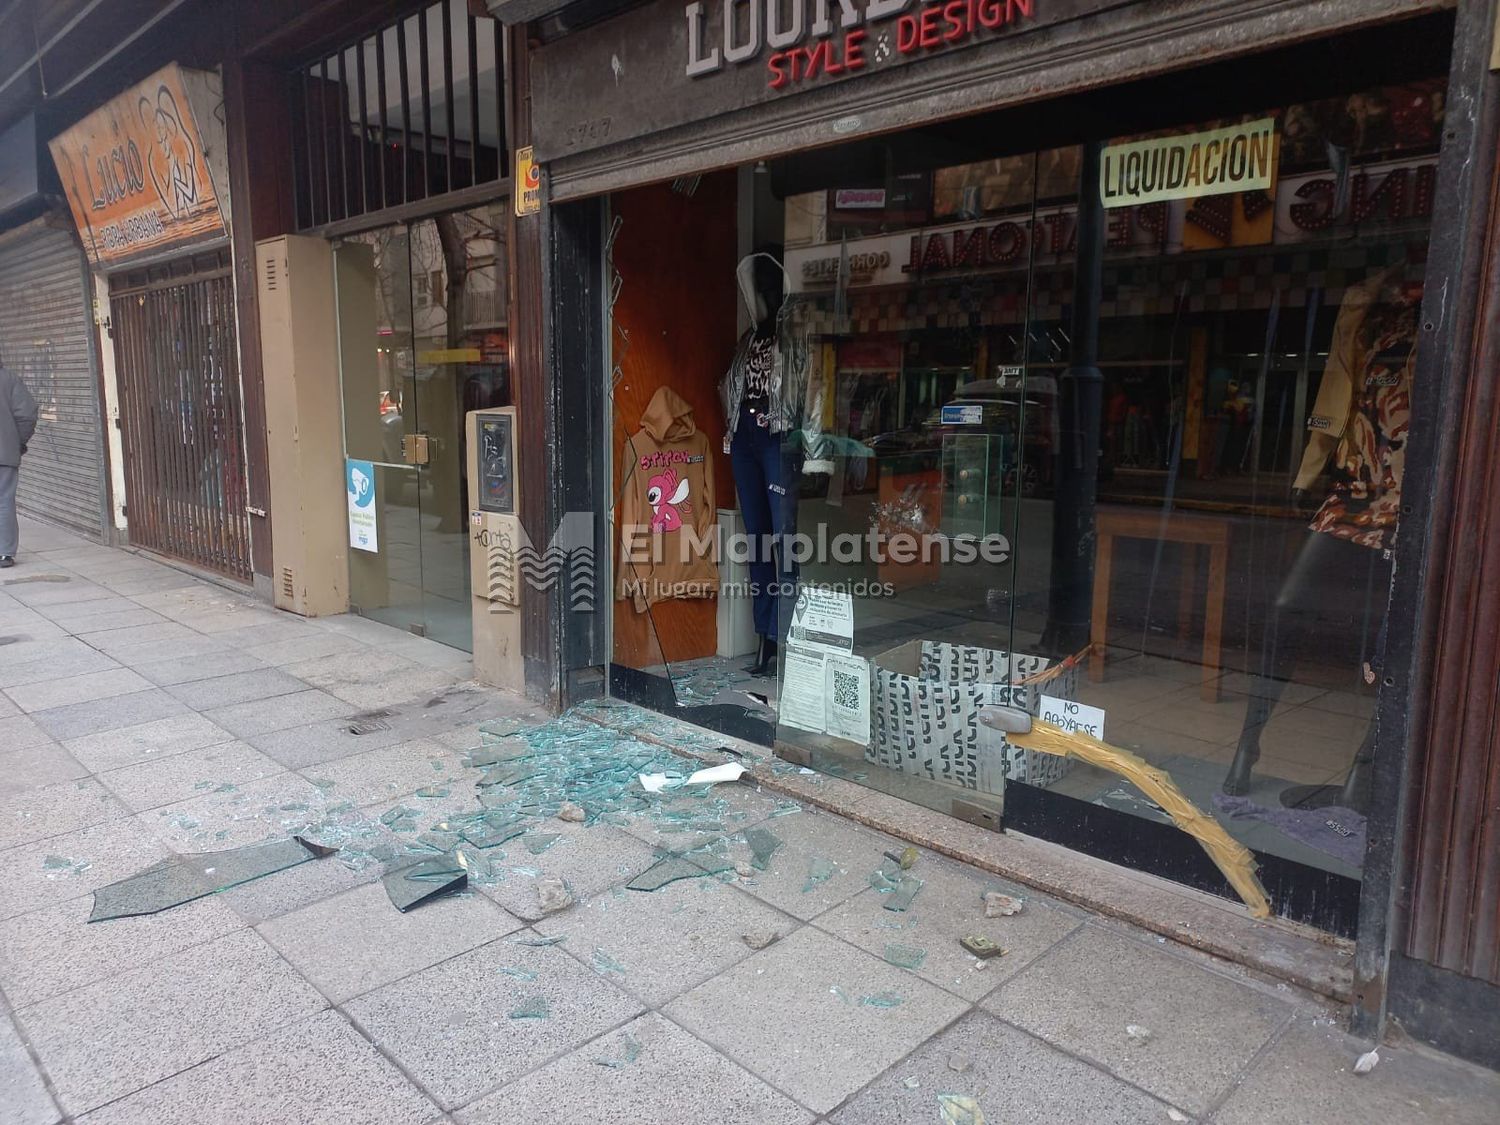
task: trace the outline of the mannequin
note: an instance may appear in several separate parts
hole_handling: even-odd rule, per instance
[[[1348,582],[1372,592],[1373,612],[1382,614],[1391,576],[1390,553],[1396,538],[1410,407],[1420,283],[1402,281],[1402,265],[1384,271],[1346,295],[1336,322],[1328,361],[1309,423],[1309,438],[1293,490],[1294,502],[1303,509],[1310,489],[1328,471],[1329,491],[1311,519],[1306,540],[1282,584],[1271,611],[1259,672],[1255,679],[1234,760],[1222,786],[1225,794],[1242,795],[1249,790],[1252,769],[1260,755],[1260,735],[1286,685],[1298,650],[1317,644],[1316,623],[1323,602],[1318,581],[1330,574],[1346,574]],[[1294,786],[1281,794],[1284,806],[1311,808],[1337,804],[1361,812],[1367,807],[1374,734],[1373,719],[1342,786]],[[1373,683],[1383,655],[1385,629],[1382,617],[1375,654],[1362,671],[1367,682]]]
[[[807,345],[791,326],[786,274],[778,258],[764,251],[743,258],[736,271],[739,289],[753,323],[741,339],[720,387],[728,426],[725,447],[730,456],[745,529],[752,545],[747,565],[753,587],[753,618],[758,640],[756,659],[748,668],[752,675],[764,675],[775,666],[778,643],[789,621],[778,621],[778,594],[794,594],[795,574],[785,539],[795,527],[795,471],[791,467],[791,432],[801,421],[802,398],[807,388],[809,363]]]

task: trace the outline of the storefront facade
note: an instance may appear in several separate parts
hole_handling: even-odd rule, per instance
[[[130,543],[246,585],[252,580],[252,545],[247,482],[243,395],[229,240],[230,212],[219,75],[172,63],[127,88],[49,141],[52,159],[108,314],[101,318],[110,346],[124,479],[123,509]]]
[[[1433,518],[1454,469],[1439,434],[1477,375],[1466,359],[1473,315],[1439,299],[1480,268],[1487,217],[1471,182],[1490,104],[1488,13],[1423,5],[918,4],[682,4],[667,0],[582,26],[576,10],[532,24],[533,145],[542,165],[552,414],[548,527],[584,512],[599,566],[598,613],[558,598],[549,607],[561,699],[599,689],[773,746],[780,756],[975,823],[1023,832],[1233,899],[1222,868],[1122,771],[1026,751],[981,726],[980,708],[1007,703],[1096,734],[1146,763],[1252,856],[1272,914],[1357,940],[1356,1019],[1368,1031],[1393,1013],[1430,1041],[1481,1058],[1484,1049],[1388,986],[1394,957],[1455,971],[1412,947],[1407,848],[1426,768]],[[1493,964],[1470,956],[1459,973],[1493,989]],[[1465,955],[1496,936],[1479,924]]]

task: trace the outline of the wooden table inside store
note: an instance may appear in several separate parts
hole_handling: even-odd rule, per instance
[[[1230,527],[1228,521],[1218,516],[1178,513],[1165,515],[1153,510],[1100,509],[1096,516],[1097,538],[1091,626],[1090,680],[1100,683],[1105,677],[1105,661],[1115,540],[1125,538],[1159,540],[1181,545],[1183,552],[1183,578],[1180,584],[1178,604],[1179,635],[1185,637],[1191,620],[1192,603],[1198,587],[1196,579],[1199,551],[1208,550],[1208,573],[1201,659],[1201,698],[1214,703],[1219,700]]]

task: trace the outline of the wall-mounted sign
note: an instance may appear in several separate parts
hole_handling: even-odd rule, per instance
[[[225,218],[211,173],[210,152],[192,102],[207,102],[210,76],[171,65],[116,97],[48,143],[85,249],[96,268],[112,267],[151,254],[224,235]],[[216,144],[212,159],[216,163],[223,157]]]
[[[1276,145],[1275,118],[1266,118],[1213,130],[1110,145],[1102,151],[1100,175],[1100,194],[1103,205],[1108,208],[1251,191],[1270,191],[1275,181]]]
[[[373,462],[346,459],[346,484],[349,544],[351,548],[369,552],[378,552],[378,521],[376,505],[376,480]]]
[[[534,159],[534,149],[530,146],[516,148],[514,160],[514,187],[515,213],[518,217],[537,213],[540,209],[540,177],[539,168]]]
[[[834,192],[834,207],[838,210],[884,210],[887,205],[887,194],[886,189],[860,188],[858,189],[839,189]]]

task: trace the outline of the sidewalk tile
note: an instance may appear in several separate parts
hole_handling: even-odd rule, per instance
[[[103,731],[112,730],[186,713],[188,709],[182,703],[156,688],[34,712],[35,721],[59,741],[67,741]]]
[[[703,1122],[715,1125],[804,1125],[814,1119],[809,1113],[701,1041],[657,1014],[647,1013],[623,1029],[605,1035],[456,1113],[463,1125],[577,1125],[584,1122],[629,1122],[633,1125],[679,1125],[684,1122]],[[620,1068],[599,1065],[599,1058],[619,1059],[629,1046],[627,1036],[640,1046],[638,1058]]]
[[[60,783],[0,801],[0,851],[35,840],[56,836],[127,815],[126,811],[103,786],[91,778]]]
[[[788,932],[797,923],[755,899],[708,877],[677,882],[652,893],[619,889],[603,892],[563,913],[540,920],[534,927],[545,934],[567,934],[564,950],[587,962],[595,946],[611,950],[617,959],[627,963],[627,975],[615,982],[654,1009],[752,954],[740,935],[760,931]]]
[[[483,897],[472,893],[444,896],[403,914],[393,906],[383,886],[375,882],[260,924],[259,932],[337,1004],[521,928],[519,923]]]
[[[213,678],[180,683],[166,688],[169,693],[194,709],[199,711],[288,695],[308,690],[307,684],[276,669],[261,669],[236,673]]]
[[[8,918],[91,894],[95,889],[136,874],[167,856],[168,850],[133,820],[119,819],[31,842],[0,853],[0,862],[7,877],[6,894],[0,901],[0,918]],[[69,861],[74,866],[61,868],[47,865],[50,857]]]
[[[203,1125],[206,1119],[244,1125],[427,1125],[437,1112],[433,1104],[337,1013],[327,1010],[106,1106],[81,1119],[84,1125]]]
[[[1380,1061],[1373,1071],[1359,1077],[1352,1072],[1352,1065],[1369,1047],[1332,1028],[1316,1028],[1307,1020],[1298,1020],[1262,1057],[1214,1117],[1215,1125],[1300,1125],[1306,1121],[1329,1125],[1363,1125],[1376,1121],[1399,1121],[1406,1125],[1492,1125],[1500,1111],[1500,1075],[1456,1064],[1417,1051],[1384,1045],[1379,1047]]]
[[[527,948],[501,939],[367,994],[345,1007],[348,1015],[378,1043],[445,1108],[460,1106],[611,1029],[643,1011],[640,1004],[557,948]],[[535,998],[545,999],[550,1015],[539,1019],[511,1019],[508,1014]],[[538,974],[535,980],[520,980],[499,971],[506,966]]]
[[[1167,1122],[1167,1107],[1140,1091],[1009,1026],[989,1014],[971,1013],[891,1068],[829,1119],[836,1125],[904,1125],[913,1121],[939,1121],[938,1092],[965,1094],[976,1097],[987,1122],[1087,1122],[1091,1125],[1132,1125],[1139,1122]],[[956,1072],[949,1063],[956,1058],[968,1064],[962,1072]]]
[[[0,718],[0,745],[16,750],[26,749],[51,744],[53,740],[30,718],[17,714]]]
[[[227,651],[161,659],[163,653],[153,652],[150,659],[140,659],[132,654],[129,662],[142,676],[159,686],[165,687],[221,677],[237,673],[263,670],[265,666],[247,653]]]
[[[342,653],[287,665],[284,670],[345,700],[356,707],[390,706],[455,681],[458,673],[430,668],[373,648],[355,658],[354,654]]]
[[[1179,955],[1089,925],[985,1000],[983,1007],[1067,1051],[1092,1059],[1124,1078],[1195,1115],[1204,1112],[1292,1012],[1289,1006]],[[1145,1026],[1152,1036],[1142,1044],[1126,1033],[1127,1025]]]
[[[97,635],[122,629],[166,623],[166,619],[152,611],[138,606],[114,612],[75,616],[56,622],[72,635],[92,640]]]
[[[762,825],[784,841],[782,846],[772,855],[767,870],[758,873],[753,884],[745,886],[744,890],[799,918],[810,919],[839,904],[868,887],[868,875],[880,866],[884,850],[904,846],[832,814],[804,812],[770,819]],[[809,877],[815,860],[831,862],[835,868],[830,878],[809,887]],[[742,846],[738,851],[749,854]]]
[[[19,749],[0,749],[0,800],[16,795],[70,780],[76,780],[87,776],[90,771],[62,748],[49,740]],[[9,746],[0,734],[0,747]]]
[[[241,931],[19,1011],[18,1016],[67,1111],[76,1115],[152,1084],[239,1045],[264,1036],[326,1006],[321,998],[252,931]]]
[[[99,779],[131,809],[138,812],[190,799],[202,792],[228,785],[237,786],[284,772],[280,764],[241,742],[226,742],[99,774]]]
[[[618,830],[602,825],[587,826],[554,820],[542,826],[541,831],[559,834],[562,838],[539,856],[532,856],[516,843],[500,850],[507,852],[506,864],[538,870],[544,875],[564,879],[577,899],[584,899],[627,882],[655,862],[651,847]],[[504,883],[481,886],[479,890],[517,917],[533,921],[543,916],[538,903],[535,878],[510,870]]]
[[[3,1097],[5,1125],[51,1125],[62,1120],[62,1114],[47,1091],[41,1076],[9,1017],[0,1011],[0,1093]]]
[[[304,635],[250,646],[246,651],[262,663],[273,666],[283,666],[344,653],[365,652],[368,647],[358,640],[317,629],[308,629]]]
[[[351,711],[349,704],[322,691],[308,690],[259,701],[237,704],[204,712],[207,717],[242,739],[345,715]]]
[[[112,669],[21,685],[5,689],[5,694],[25,712],[34,713],[61,708],[76,704],[109,699],[149,689],[153,686],[142,677],[129,669],[116,667]]]
[[[664,1013],[800,1103],[819,1113],[826,1113],[963,1012],[968,1005],[949,994],[811,927],[804,927],[667,1005]],[[899,996],[902,1002],[892,1009],[865,1005],[861,998],[883,994]]]
[[[160,760],[173,755],[233,740],[231,734],[199,715],[182,714],[68,740],[65,744],[71,754],[97,773],[143,762]]]
[[[61,602],[40,607],[37,611],[49,619],[71,629],[69,622],[123,612],[150,612],[130,599],[115,595],[105,598],[91,599],[80,602]]]
[[[357,724],[353,715],[347,714],[338,718],[247,737],[246,741],[291,769],[301,769],[334,761],[411,740],[411,733],[385,720],[367,721],[361,724],[362,734],[354,734],[351,729]]]
[[[0,664],[0,689],[113,669],[119,667],[117,662],[74,637],[59,641],[38,642],[31,646],[6,646],[0,649],[0,654],[13,647],[33,649],[34,659]]]
[[[220,893],[217,897],[248,923],[253,925],[322,902],[351,889],[380,880],[385,866],[366,853],[350,856],[334,855],[277,873],[275,877],[254,880]],[[399,853],[406,841],[377,824],[368,824],[368,835],[362,833],[356,846],[364,852],[373,844],[386,841]],[[324,833],[314,830],[311,835],[312,840],[337,846],[340,841],[338,832]]]
[[[651,845],[676,851],[700,847],[720,837],[733,837],[752,826],[773,827],[765,823],[783,799],[778,796],[744,783],[715,785],[706,798],[682,791],[665,793],[651,800],[656,807],[669,814],[685,813],[692,818],[685,824],[675,824],[656,815],[633,816],[622,830]],[[470,747],[481,741],[476,736]]]
[[[1053,909],[1039,897],[927,855],[910,872],[925,883],[906,913],[884,910],[886,897],[868,889],[817,919],[815,925],[881,958],[888,943],[925,949],[927,956],[917,975],[973,1002],[1019,971],[1083,923],[1078,918]],[[1019,915],[986,920],[982,898],[986,890],[1002,890],[1021,896],[1027,903]],[[983,970],[975,970],[976,960],[959,945],[960,937],[975,933],[999,942],[1009,952],[983,963]]]
[[[77,577],[66,575],[70,580],[66,582],[26,582],[13,579],[6,580],[2,588],[8,594],[27,607],[34,608],[77,602],[97,601],[116,597],[113,591]],[[55,574],[66,569],[66,562],[57,562],[38,569],[37,573]]]
[[[129,653],[152,652],[163,652],[178,656],[190,655],[200,652],[224,650],[227,646],[178,623],[169,622],[114,630],[91,637],[89,643],[95,648],[124,661]]]
[[[318,764],[316,774],[335,783],[331,792],[360,806],[383,802],[393,802],[424,787],[446,787],[455,799],[471,794],[479,772],[460,767],[460,754],[430,740],[417,739]],[[440,761],[444,769],[435,772],[432,760]],[[422,801],[423,807],[433,802]]]
[[[210,790],[193,797],[136,814],[135,820],[174,850],[181,852],[203,852],[227,849],[290,836],[322,821],[330,799],[325,792],[297,775],[285,771],[237,785],[233,790],[218,792]]]
[[[0,987],[14,1006],[23,1007],[141,966],[245,927],[243,921],[217,896],[207,897],[154,914],[89,923],[93,897],[87,894],[0,922]]]

